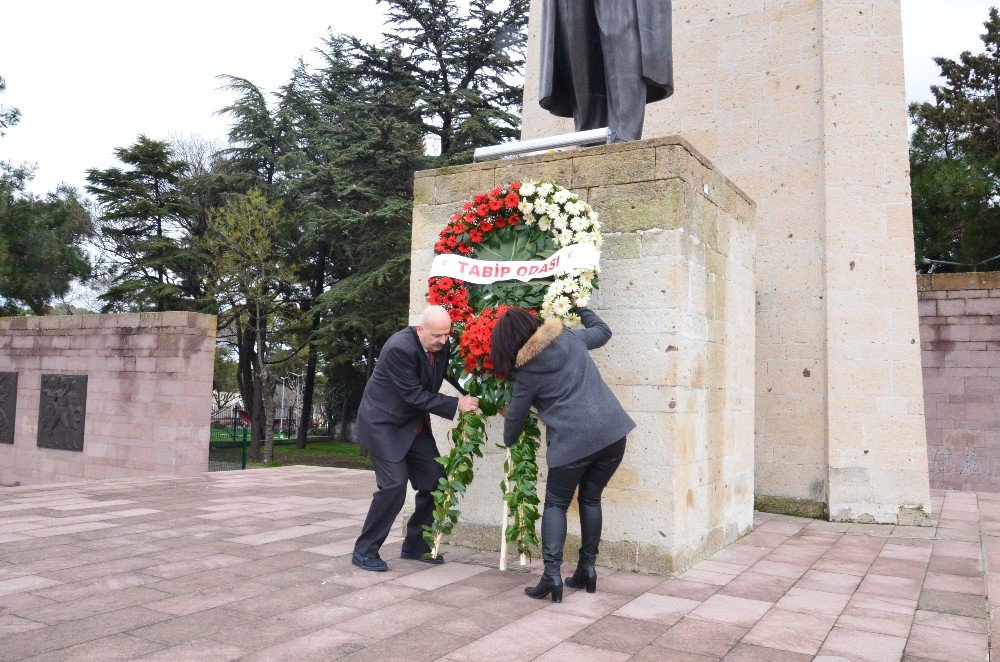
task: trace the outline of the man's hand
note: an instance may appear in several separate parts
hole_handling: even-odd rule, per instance
[[[459,397],[458,409],[463,412],[470,412],[478,410],[479,401],[478,398],[467,395]]]

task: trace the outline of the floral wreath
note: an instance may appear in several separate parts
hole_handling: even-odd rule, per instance
[[[459,517],[457,502],[473,479],[473,457],[482,457],[481,445],[486,442],[485,417],[494,415],[509,403],[513,387],[496,372],[490,358],[490,339],[495,322],[512,306],[522,307],[544,318],[558,318],[568,327],[581,323],[575,307],[587,305],[598,282],[599,269],[573,267],[546,280],[523,283],[500,282],[487,285],[472,285],[452,276],[429,278],[427,302],[447,308],[453,322],[455,360],[450,363],[451,376],[464,384],[470,394],[480,397],[480,412],[463,413],[451,435],[453,447],[448,455],[438,459],[446,471],[435,493],[434,523],[425,528],[425,538],[436,556],[443,536],[451,532]],[[598,251],[603,243],[598,213],[572,192],[552,182],[516,181],[466,201],[441,231],[434,250],[437,255],[456,254],[471,258],[487,258],[498,261],[546,259],[558,250],[571,245],[590,243]],[[503,549],[507,541],[516,543],[523,562],[539,544],[534,530],[538,512],[536,452],[541,438],[537,420],[532,415],[524,426],[520,440],[511,450],[505,465],[506,479],[504,487],[505,519]]]

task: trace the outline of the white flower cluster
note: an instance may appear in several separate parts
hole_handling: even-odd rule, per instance
[[[600,230],[599,214],[572,192],[558,185],[547,182],[528,181],[523,183],[519,191],[522,200],[519,208],[525,225],[537,225],[539,229],[550,234],[560,248],[573,244],[591,243],[599,250],[603,243]],[[567,326],[580,325],[579,316],[571,313],[574,302],[579,306],[587,306],[593,291],[593,281],[600,269],[574,269],[557,277],[549,287],[543,300],[540,313],[543,318],[558,317]]]

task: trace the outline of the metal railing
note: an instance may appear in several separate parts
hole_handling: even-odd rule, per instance
[[[247,465],[247,450],[249,435],[249,427],[241,420],[239,408],[234,406],[231,412],[220,413],[213,417],[210,430],[208,471],[219,471],[245,469]]]

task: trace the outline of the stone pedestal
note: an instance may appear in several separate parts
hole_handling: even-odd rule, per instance
[[[599,292],[591,305],[615,332],[610,342],[592,354],[610,386],[639,426],[630,436],[625,460],[605,494],[601,564],[666,573],[688,566],[749,531],[752,525],[754,440],[754,204],[682,138],[668,138],[421,172],[416,175],[410,308],[415,314],[425,306],[427,278],[437,234],[464,199],[514,180],[549,180],[570,188],[600,213],[605,241]],[[499,549],[503,452],[494,446],[502,437],[502,419],[492,420],[486,457],[476,463],[476,478],[462,505],[462,520],[452,540],[491,550]],[[570,513],[570,538],[566,560],[574,562],[579,518],[574,506]],[[440,450],[446,451],[451,423],[432,417]],[[542,461],[539,489],[543,493],[546,468]]]
[[[165,474],[181,474],[207,471],[216,331],[215,316],[181,312],[0,318],[0,373],[17,373],[13,444],[0,443],[0,481],[27,485],[92,479],[97,480]],[[85,377],[87,386],[71,396],[54,395],[51,376],[72,375],[78,381]],[[84,426],[80,450],[66,450],[69,429],[78,421]],[[63,417],[59,409],[73,409]],[[46,439],[56,442],[44,448]]]
[[[747,0],[720,2],[673,0],[674,96],[647,106],[644,138],[681,134],[755,200],[757,225],[756,490],[760,509],[849,521],[909,524],[928,524],[930,502],[924,422],[912,227],[900,0]],[[542,0],[532,0],[522,137],[533,138],[566,132],[572,127],[538,107],[538,27]]]

